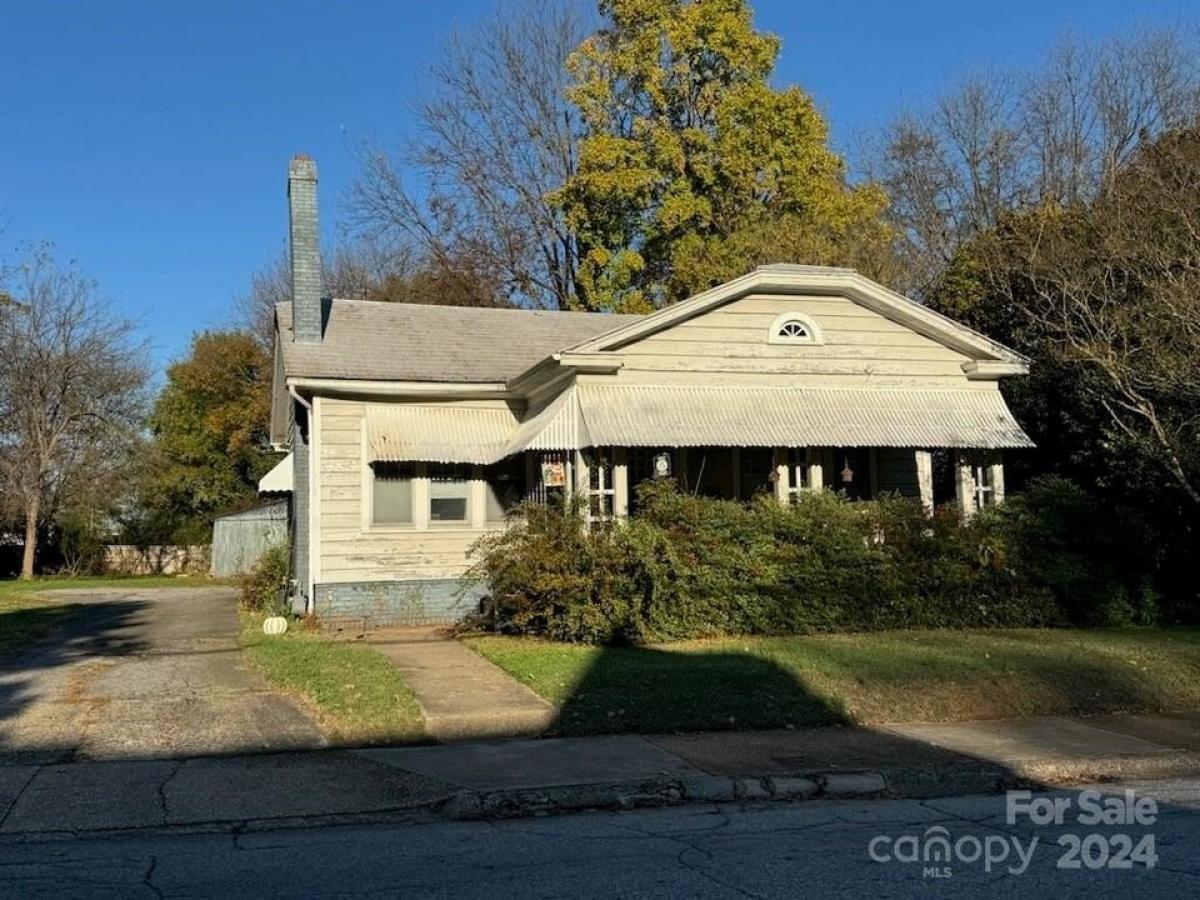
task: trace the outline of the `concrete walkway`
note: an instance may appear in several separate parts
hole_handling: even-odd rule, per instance
[[[542,734],[554,721],[558,712],[555,708],[502,670],[447,635],[441,628],[380,629],[369,633],[366,640],[396,665],[417,697],[425,716],[427,734],[440,741],[505,737]]]

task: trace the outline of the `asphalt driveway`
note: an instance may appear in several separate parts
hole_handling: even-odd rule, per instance
[[[247,667],[238,644],[237,594],[232,588],[90,589],[46,592],[50,596],[85,607],[48,638],[0,665],[0,761],[49,763],[79,759],[147,759],[321,747],[321,732],[297,704],[272,691],[258,673]]]

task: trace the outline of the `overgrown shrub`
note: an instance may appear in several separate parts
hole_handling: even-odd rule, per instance
[[[286,598],[290,565],[290,554],[288,545],[284,543],[270,547],[260,558],[251,572],[242,579],[241,603],[244,608],[269,615],[283,615],[287,610]]]
[[[1085,625],[1155,624],[1159,600],[1145,580],[1143,562],[1154,550],[1143,537],[1150,533],[1126,512],[1114,516],[1076,484],[1059,476],[1047,476],[1031,481],[1021,493],[1013,497],[999,510],[1013,565],[1029,583],[1050,592],[1069,621]]]
[[[765,496],[750,504],[686,496],[667,483],[650,483],[639,488],[640,514],[626,522],[585,530],[578,503],[559,508],[530,505],[512,528],[480,541],[474,576],[490,585],[493,626],[502,631],[535,634],[571,641],[660,640],[742,633],[774,634],[909,627],[1038,626],[1060,621],[1071,607],[1060,600],[1082,589],[1071,577],[1035,578],[1023,567],[1035,563],[1031,549],[1038,539],[1032,522],[1041,501],[1011,510],[989,510],[962,526],[954,509],[940,510],[930,518],[917,501],[893,496],[866,503],[851,503],[833,493],[803,494],[794,505],[784,506]],[[1071,560],[1058,561],[1066,573],[1073,570]],[[1077,552],[1067,541],[1057,553]]]

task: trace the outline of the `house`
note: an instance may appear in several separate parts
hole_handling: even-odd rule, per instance
[[[292,302],[277,307],[272,439],[291,450],[295,591],[305,608],[329,620],[349,617],[380,624],[442,621],[456,618],[476,604],[479,593],[462,590],[469,548],[481,535],[504,526],[505,512],[519,500],[581,492],[591,518],[625,517],[636,504],[635,486],[647,477],[672,476],[692,491],[736,499],[771,490],[784,503],[798,491],[838,488],[857,498],[898,491],[932,505],[938,497],[956,498],[966,512],[1004,497],[1001,450],[1032,446],[1000,396],[1000,378],[1027,373],[1028,361],[1013,351],[846,268],[768,265],[647,316],[376,303],[324,298],[318,246],[315,164],[298,156],[289,169]]]

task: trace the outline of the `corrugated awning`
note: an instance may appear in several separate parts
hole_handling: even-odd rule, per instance
[[[397,461],[454,462],[487,464],[503,458],[505,444],[518,425],[519,419],[511,409],[462,405],[445,406],[398,404],[369,404],[366,411],[367,437],[368,450],[371,461]]]
[[[366,411],[368,451],[371,461],[413,461],[488,464],[528,449],[565,450],[594,446],[715,446],[810,447],[833,446],[900,447],[1015,448],[1034,446],[1007,409],[999,390],[913,390],[778,388],[655,385],[582,385],[568,389],[520,418],[512,409],[466,405],[370,404]]]
[[[293,454],[289,453],[258,481],[258,493],[284,493],[293,491]]]
[[[647,385],[581,385],[577,389],[582,417],[592,446],[836,446],[996,448],[1033,447],[1007,408],[999,390],[900,390],[731,387]]]
[[[572,386],[539,406],[531,408],[506,444],[502,456],[508,456],[528,449],[543,450],[567,450],[591,445],[580,414],[576,391]]]

